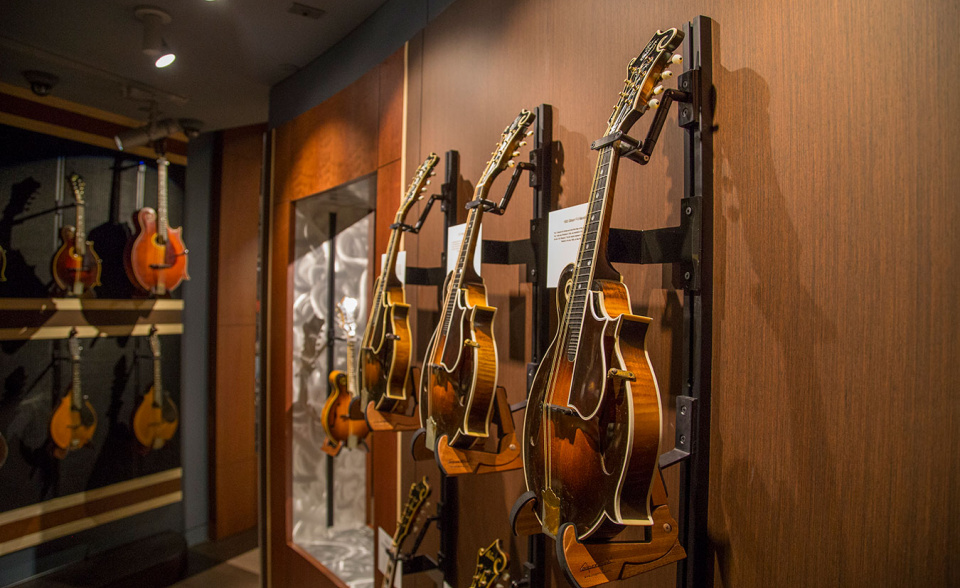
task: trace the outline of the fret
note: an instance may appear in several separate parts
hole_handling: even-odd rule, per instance
[[[160,357],[158,354],[154,359],[154,405],[161,408],[163,405],[163,396],[162,379]]]
[[[76,207],[76,227],[74,249],[77,254],[81,256],[85,255],[85,206],[82,201],[78,201]]]
[[[72,364],[72,396],[71,400],[73,408],[76,410],[80,410],[82,406],[82,395],[79,361],[74,361]]]

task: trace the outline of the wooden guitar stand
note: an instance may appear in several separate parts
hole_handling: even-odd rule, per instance
[[[398,405],[400,407],[393,411],[379,411],[374,408],[374,401],[369,401],[364,411],[365,417],[368,425],[372,432],[389,431],[395,432],[404,431],[413,431],[420,428],[420,420],[416,410],[417,402],[414,383],[420,380],[413,376],[415,368],[411,366],[409,370],[407,399]]]
[[[448,443],[446,434],[437,439],[435,450],[436,460],[441,471],[448,476],[454,476],[468,474],[481,474],[514,470],[522,467],[522,458],[510,408],[506,398],[505,388],[498,386],[495,398],[497,409],[492,415],[491,421],[497,423],[498,431],[497,452],[470,449],[468,450],[451,447]]]
[[[658,470],[654,483],[651,501],[653,509],[653,525],[647,528],[647,541],[636,541],[582,542],[577,538],[575,526],[569,523],[561,524],[556,540],[556,557],[568,581],[575,587],[585,588],[625,579],[686,558],[686,553],[678,538],[678,524],[671,514],[666,501],[666,492]],[[536,499],[533,492],[526,492],[515,504],[511,512],[511,525],[515,535],[532,535],[544,532],[537,513]]]

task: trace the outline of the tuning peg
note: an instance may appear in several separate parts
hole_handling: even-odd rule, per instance
[[[507,166],[511,168],[515,167],[516,164],[514,160],[510,160],[507,162]]]
[[[673,72],[670,70],[667,70],[663,71],[660,77],[664,80],[670,79],[673,75]]]
[[[674,54],[671,58],[671,63],[676,64],[678,65],[682,63],[682,55],[678,54]]]
[[[660,101],[657,99],[651,99],[647,104],[649,108],[653,109],[657,109],[660,105]]]
[[[520,147],[527,145],[527,141],[520,141],[519,144]]]
[[[436,171],[432,171],[429,175],[431,177],[432,177],[436,176],[437,172]]]
[[[512,158],[513,157],[519,156],[520,152],[521,151],[517,150],[511,153]]]
[[[427,179],[425,183],[425,185],[430,185],[432,180],[428,179]]]
[[[528,130],[524,135],[528,137],[531,136],[534,134],[534,130]]]
[[[421,188],[420,191],[421,193],[425,193],[427,190],[427,188],[425,187]]]
[[[663,93],[664,89],[664,85],[657,85],[653,90],[653,94],[656,95]]]

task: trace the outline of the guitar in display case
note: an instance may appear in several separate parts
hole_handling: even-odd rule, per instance
[[[52,273],[54,281],[59,292],[71,296],[81,296],[91,291],[94,286],[100,286],[101,262],[93,248],[93,242],[87,239],[85,229],[85,182],[80,175],[73,173],[69,178],[73,195],[76,201],[76,226],[67,225],[61,228],[60,234],[62,243],[52,260]]]
[[[439,440],[455,448],[468,449],[482,444],[489,436],[492,409],[497,395],[498,358],[493,329],[496,308],[488,305],[484,281],[474,270],[474,256],[478,244],[481,221],[485,210],[496,210],[486,199],[497,176],[513,163],[509,158],[518,154],[521,140],[535,117],[530,111],[523,110],[503,132],[496,148],[476,186],[474,199],[470,204],[464,235],[453,272],[448,275],[444,288],[444,301],[439,323],[430,340],[423,363],[419,392],[421,425],[425,430],[425,444],[435,452]]]
[[[161,373],[161,351],[159,337],[155,331],[150,334],[149,339],[153,360],[153,383],[144,396],[133,417],[133,428],[136,439],[146,449],[159,449],[174,436],[178,427],[178,409],[163,387]]]
[[[536,372],[527,405],[522,444],[527,495],[543,532],[556,539],[558,556],[569,581],[576,586],[592,586],[620,578],[625,566],[624,555],[639,556],[628,563],[651,568],[684,558],[683,548],[677,541],[677,524],[670,514],[658,463],[662,427],[661,400],[657,382],[645,348],[645,337],[652,319],[632,314],[629,294],[619,272],[609,263],[606,253],[622,137],[643,113],[659,104],[655,96],[664,91],[660,81],[669,77],[664,71],[684,34],[671,28],[657,34],[629,65],[626,83],[603,135],[609,142],[600,147],[578,257],[561,288],[566,294],[557,333]],[[647,528],[648,543],[605,543],[630,526]],[[589,544],[603,545],[602,551],[590,552]]]
[[[369,429],[360,407],[355,385],[356,321],[357,299],[345,296],[335,307],[340,325],[346,335],[347,345],[347,372],[332,371],[329,377],[331,392],[326,400],[321,413],[321,421],[326,437],[322,450],[335,457],[345,445],[353,449],[368,435]]]
[[[158,169],[158,210],[146,206],[134,214],[135,235],[128,245],[125,256],[125,265],[130,281],[141,290],[155,296],[164,296],[179,287],[183,280],[189,279],[187,272],[187,251],[182,240],[182,228],[173,229],[169,228],[168,209],[168,170],[169,162],[162,156],[157,159]]]
[[[411,487],[406,505],[398,522],[396,530],[393,536],[388,565],[380,588],[393,588],[395,580],[397,562],[401,559],[404,542],[422,521],[424,514],[423,510],[427,503],[431,490],[428,480],[425,476],[420,482],[414,483]]]
[[[413,204],[420,200],[440,158],[434,153],[430,153],[417,170],[398,208],[386,252],[386,258],[380,275],[374,285],[374,292],[369,321],[366,326],[360,348],[359,377],[362,402],[365,411],[369,412],[370,402],[375,411],[383,413],[406,413],[417,397],[409,393],[410,385],[411,333],[408,316],[410,307],[406,304],[404,286],[395,274],[402,235],[402,225]]]
[[[66,393],[61,399],[51,418],[50,425],[50,435],[55,447],[54,452],[55,456],[60,458],[66,457],[67,453],[81,448],[89,444],[96,430],[97,422],[97,416],[92,406],[82,391],[80,366],[81,358],[81,347],[76,336],[72,335],[68,341],[70,353],[72,378],[71,384]]]

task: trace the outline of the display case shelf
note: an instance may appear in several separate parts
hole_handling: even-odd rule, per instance
[[[79,338],[134,336],[147,336],[154,327],[160,335],[181,334],[183,330],[182,320],[183,300],[175,299],[141,299],[135,300],[60,298],[9,298],[0,300],[0,340],[57,339],[68,338],[73,330]]]

